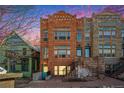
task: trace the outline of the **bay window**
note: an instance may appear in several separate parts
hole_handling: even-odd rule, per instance
[[[54,34],[54,39],[57,40],[70,40],[70,32],[66,31],[55,31]]]
[[[54,54],[56,58],[63,58],[70,57],[70,47],[68,46],[55,46],[54,49]]]

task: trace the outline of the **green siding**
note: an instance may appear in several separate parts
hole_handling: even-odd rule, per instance
[[[21,64],[16,64],[16,71],[22,72],[21,71]]]
[[[0,47],[0,63],[3,63],[6,58],[9,62],[10,59],[6,57],[5,58],[5,54],[6,50],[14,50],[15,53],[17,53],[23,57],[24,56],[23,53],[23,48],[26,48],[27,49],[27,53],[26,57],[30,58],[29,59],[29,62],[28,71],[23,72],[21,66],[21,62],[20,64],[16,63],[15,68],[15,72],[22,72],[24,77],[31,77],[32,69],[32,63],[31,54],[32,50],[31,52],[32,49],[31,46],[30,46],[26,43],[15,33],[12,34],[12,35],[6,38],[4,42]],[[4,67],[5,68],[6,63],[2,64],[0,64],[0,66]],[[17,62],[21,60],[16,60]],[[13,59],[15,59],[14,57]]]

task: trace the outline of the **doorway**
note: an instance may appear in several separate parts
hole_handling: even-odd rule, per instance
[[[86,46],[85,49],[85,57],[90,57],[91,53],[89,52],[91,52],[90,47],[91,46]]]

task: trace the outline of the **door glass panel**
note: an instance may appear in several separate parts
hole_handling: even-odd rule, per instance
[[[48,66],[44,66],[44,72],[48,72]]]
[[[77,48],[76,53],[77,51],[77,56],[80,57],[82,56],[82,48]]]
[[[85,57],[90,57],[90,49],[89,48],[85,48]]]

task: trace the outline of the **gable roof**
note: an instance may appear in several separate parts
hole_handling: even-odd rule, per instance
[[[36,47],[31,44],[31,43],[18,33],[16,31],[12,31],[9,35],[4,38],[0,46],[2,46],[7,39],[13,35],[17,35],[20,39],[32,49],[38,52],[40,52],[40,51],[39,47]]]

